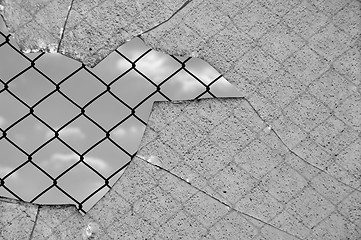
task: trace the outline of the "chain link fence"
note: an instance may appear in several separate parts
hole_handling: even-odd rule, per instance
[[[37,54],[32,58],[27,54],[23,54],[18,48],[12,39],[11,35],[0,31],[0,53],[2,48],[11,49],[12,54],[18,54],[28,66],[11,77],[5,78],[0,78],[0,98],[6,94],[14,101],[18,102],[26,109],[27,113],[18,118],[7,126],[3,127],[0,124],[0,143],[15,149],[24,156],[24,161],[19,165],[4,175],[0,179],[0,189],[5,189],[11,196],[20,200],[35,202],[43,195],[50,190],[55,188],[74,202],[82,213],[86,212],[84,204],[101,191],[107,191],[116,180],[129,163],[131,158],[135,156],[136,152],[129,151],[126,146],[123,146],[113,139],[112,132],[117,128],[125,124],[128,119],[133,118],[137,119],[145,127],[147,123],[145,119],[137,115],[137,110],[148,101],[157,94],[166,100],[170,101],[175,100],[168,94],[166,94],[163,88],[168,81],[175,77],[175,75],[181,71],[187,74],[195,80],[202,86],[203,90],[197,93],[194,99],[206,97],[218,97],[211,90],[214,85],[223,77],[219,75],[211,81],[205,83],[190,69],[188,64],[191,58],[170,56],[179,65],[173,72],[163,79],[155,81],[141,71],[137,66],[139,62],[154,51],[151,49],[145,50],[140,56],[135,59],[131,59],[122,52],[121,48],[115,51],[117,57],[122,59],[129,63],[129,67],[110,81],[106,81],[95,71],[82,64],[74,71],[68,72],[60,81],[56,81],[50,76],[39,68],[37,63],[43,58],[46,53],[42,52]],[[66,174],[78,165],[84,165],[96,174],[103,184],[84,199],[80,200],[68,193],[64,187],[59,186],[59,181],[63,178],[67,177]],[[60,141],[64,146],[75,154],[78,160],[69,166],[66,170],[55,176],[47,172],[36,160],[36,153],[40,151],[48,145],[57,140]],[[51,181],[50,185],[41,191],[31,199],[22,199],[19,193],[20,189],[15,189],[7,185],[7,180],[13,175],[23,168],[29,165],[31,165],[43,173]],[[35,119],[45,125],[54,134],[47,141],[35,147],[35,150],[30,151],[21,146],[9,136],[9,131],[25,120],[30,117]],[[99,170],[90,163],[84,160],[89,152],[100,145],[105,141],[109,141],[127,157],[127,163],[121,166],[117,169],[113,169],[113,173],[108,176],[104,176]],[[97,127],[97,131],[101,130],[103,137],[84,151],[81,151],[68,142],[63,139],[60,132],[80,118],[85,118]],[[12,84],[17,78],[30,71],[35,72],[45,78],[52,87],[52,91],[46,94],[36,101],[32,102],[24,101],[21,96],[12,90]],[[77,113],[72,119],[57,128],[48,123],[46,117],[37,115],[37,108],[45,101],[56,94],[61,96],[61,100],[66,100],[76,108]],[[120,117],[116,120],[116,124],[109,128],[106,128],[95,119],[87,113],[87,109],[95,102],[105,94],[110,95],[115,100],[122,105],[122,109],[129,114],[125,117]],[[89,101],[82,105],[77,102],[68,94],[62,88],[67,82],[71,78],[80,71],[85,71],[97,80],[99,84],[100,92],[91,97]],[[124,78],[131,71],[137,74],[146,82],[154,87],[155,90],[151,92],[134,105],[126,102],[112,87]],[[3,101],[0,106],[11,108],[13,107]],[[3,160],[7,158],[3,152],[0,156]],[[66,109],[56,109],[56,111],[66,111]],[[3,53],[0,58],[6,57]],[[87,85],[82,87],[86,89]],[[102,106],[106,108],[111,106]]]

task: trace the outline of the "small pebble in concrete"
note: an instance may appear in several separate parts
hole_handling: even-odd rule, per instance
[[[191,53],[191,57],[198,57],[199,54],[197,53],[199,52],[193,51]]]
[[[353,85],[350,85],[349,89],[354,92],[358,91],[357,90],[357,86]],[[340,92],[340,94],[341,94],[341,93]]]
[[[57,44],[49,44],[47,47],[49,53],[57,53]]]
[[[97,223],[91,222],[89,223],[88,223],[87,227],[83,229],[82,234],[82,236],[84,240],[91,239],[95,239],[99,231],[99,225]]]
[[[264,132],[267,134],[271,132],[272,128],[269,124],[268,126],[264,128]]]

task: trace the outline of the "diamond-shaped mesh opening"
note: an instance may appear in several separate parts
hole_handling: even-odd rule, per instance
[[[133,139],[136,142],[140,142],[141,139],[143,135],[143,133],[145,129],[145,125],[143,124],[134,117],[130,117],[111,132],[111,139],[119,145],[122,146],[129,151],[129,152],[134,153],[137,151],[137,147],[132,144],[133,141],[129,141],[129,139]]]
[[[7,137],[14,143],[26,152],[26,153],[30,154],[36,150],[40,146],[47,142],[52,136],[48,134],[42,134],[49,131],[46,126],[34,117],[30,115],[17,124],[13,127],[7,132]]]
[[[59,93],[56,92],[47,98],[34,108],[34,114],[36,115],[50,126],[54,128],[62,126],[71,120],[79,114],[80,114],[80,109],[79,109],[63,96]],[[63,111],[59,111],[60,108]]]
[[[133,70],[123,76],[111,86],[111,90],[117,97],[122,99],[126,99],[125,101],[128,106],[135,107],[144,97],[138,92],[141,91],[149,95],[155,91],[157,87],[152,84],[151,80],[140,74],[137,71]]]
[[[81,116],[68,125],[62,130],[59,133],[59,137],[66,143],[79,153],[83,154],[84,153],[93,146],[95,145],[105,137],[105,133],[96,125],[84,116]]]
[[[53,84],[42,75],[34,69],[31,68],[9,83],[9,90],[13,93],[18,97],[29,105],[32,106],[48,94],[55,90],[55,85]]]
[[[1,80],[6,82],[15,77],[30,65],[29,61],[25,58],[19,53],[15,52],[13,48],[7,44],[4,44],[7,42],[2,42],[0,45],[3,44],[0,48],[0,56],[9,56],[7,57],[1,57],[0,60],[0,78]],[[9,38],[5,38],[6,41]]]
[[[79,105],[83,107],[85,105],[97,96],[107,89],[106,88],[105,85],[100,82],[97,77],[93,75],[84,68],[79,71],[64,81],[61,85],[61,91]]]
[[[76,199],[80,202],[87,197],[93,193],[102,186],[105,185],[103,180],[100,176],[87,166],[81,162],[75,166],[58,180],[58,186]],[[77,158],[74,155],[74,161],[79,161],[81,157]]]
[[[146,76],[154,82],[158,84],[160,83],[173,74],[181,69],[182,64],[175,59],[171,56],[155,51],[151,51],[150,53],[140,58],[136,65],[136,69]],[[154,71],[155,68],[159,69],[158,71]]]
[[[0,112],[3,119],[3,121],[2,128],[5,129],[13,125],[13,123],[18,121],[22,119],[29,111],[26,106],[16,99],[16,98],[6,91],[4,91],[0,93]],[[5,117],[4,115],[6,115],[6,119]],[[11,108],[8,107],[11,106]]]
[[[55,53],[53,54],[45,54],[40,57],[36,62],[36,66],[38,70],[50,78],[53,82],[58,83],[75,71],[82,65],[78,62],[69,58],[65,61],[64,62],[64,58],[59,54]]]
[[[100,125],[105,129],[108,130],[112,128],[124,119],[131,114],[131,110],[124,104],[116,98],[116,97],[109,93],[106,93],[100,97],[87,106],[86,110],[86,114]]]
[[[102,175],[107,178],[108,178],[113,174],[115,169],[118,169],[123,166],[127,163],[127,158],[129,157],[126,152],[117,147],[113,142],[109,140],[105,140],[98,145],[86,154],[84,158],[84,161],[91,166],[96,170]]]
[[[97,65],[91,70],[95,75],[99,77],[102,81],[108,84],[112,82],[117,78],[132,68],[132,62],[123,57],[115,51],[114,51],[104,59]]]
[[[174,99],[179,100],[193,99],[199,97],[197,96],[201,97],[206,90],[205,84],[203,83],[199,80],[190,75],[184,70],[182,68],[182,70],[178,72],[161,86],[161,90],[163,91],[166,96],[174,96]]]
[[[38,195],[52,184],[52,180],[50,179],[41,171],[32,164],[27,162],[22,168],[17,169],[16,173],[9,176],[5,181],[5,186],[10,189],[14,192],[22,199],[26,201],[30,201],[37,197]],[[19,191],[19,189],[23,189],[23,191]]]
[[[138,38],[124,44],[106,58],[93,69],[59,54],[32,53],[23,54],[13,42],[11,35],[7,34],[1,22],[0,41],[0,168],[0,195],[40,203],[75,203],[81,212],[85,212],[109,190],[122,174],[137,150],[147,124],[153,101],[167,101],[183,99],[194,99],[218,96],[211,90],[222,89],[226,81],[215,70],[199,59],[171,56],[152,50]],[[236,95],[234,88],[229,87],[230,95]],[[220,95],[225,96],[226,92],[219,91]]]
[[[58,178],[61,174],[73,165],[75,163],[68,157],[74,155],[74,152],[68,147],[59,140],[55,139],[49,143],[38,151],[33,155],[33,162],[39,166],[51,176],[54,178]]]
[[[5,139],[3,139],[0,143],[0,151],[5,161],[0,162],[0,170],[1,168],[0,174],[0,178],[5,179],[9,176],[9,174],[19,166],[25,162],[26,162],[27,158],[22,152]]]

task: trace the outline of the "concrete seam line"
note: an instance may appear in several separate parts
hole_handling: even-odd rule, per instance
[[[308,165],[309,165],[324,173],[325,173],[330,176],[338,182],[344,185],[349,187],[354,190],[358,192],[361,192],[361,190],[358,189],[352,186],[341,181],[329,173],[327,171],[320,168],[307,161],[292,150],[288,147],[285,143],[276,132],[276,131],[272,129],[276,136],[288,150],[289,152],[293,154],[299,158]]]
[[[185,182],[190,185],[194,188],[211,198],[231,209],[241,214],[261,222],[264,223],[264,224],[283,232],[296,238],[302,240],[302,239],[286,231],[272,225],[256,217],[238,210],[234,208],[226,203],[209,194],[203,190],[193,185],[182,178],[171,172],[171,171],[164,168],[163,167],[148,161],[145,157],[138,155],[135,156],[142,160],[151,165],[155,168],[159,168],[163,170],[168,173],[184,182]]]
[[[285,142],[276,131],[274,128],[270,128],[270,131],[272,131],[280,141],[282,145],[284,145],[288,151],[290,153],[298,157],[302,161],[308,165],[316,169],[321,172],[322,172],[326,174],[338,182],[358,192],[361,192],[361,190],[357,189],[357,188],[350,185],[338,179],[327,171],[309,162],[295,152],[287,146]],[[246,97],[236,97],[245,100],[257,115],[258,117],[270,127],[271,126],[268,122],[263,119],[261,115],[252,104]],[[135,155],[142,159],[148,162],[149,163],[144,157],[137,155]],[[193,101],[191,100],[183,100],[186,101]],[[177,102],[180,103],[184,101],[182,101]]]
[[[291,149],[289,148],[276,131],[272,128],[270,129],[287,149],[289,152],[293,154],[299,158],[308,165],[309,165],[324,173],[325,173],[330,176],[338,182],[355,190],[358,192],[361,192],[361,190],[357,189],[357,188],[343,182],[338,179],[326,171],[327,170],[322,169],[315,165],[307,161],[296,153]],[[270,126],[262,117],[251,103],[246,97],[242,97],[251,107],[256,113],[259,117],[261,119],[269,126]]]

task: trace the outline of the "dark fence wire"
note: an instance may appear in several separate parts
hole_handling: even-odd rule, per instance
[[[36,63],[45,53],[41,53],[32,60],[25,54],[20,51],[11,41],[11,34],[7,35],[0,31],[0,35],[4,37],[4,41],[0,43],[0,48],[7,45],[29,62],[29,66],[9,79],[0,79],[3,87],[0,86],[0,94],[8,93],[27,108],[29,112],[5,129],[0,128],[0,141],[6,141],[15,147],[27,157],[27,160],[0,179],[0,187],[4,188],[17,199],[22,200],[16,193],[6,186],[6,179],[27,164],[31,164],[47,176],[53,183],[29,202],[34,202],[45,193],[54,187],[58,189],[75,203],[80,211],[84,214],[83,204],[101,190],[106,187],[110,189],[109,180],[129,165],[130,161],[106,178],[88,163],[84,161],[84,157],[87,153],[106,140],[110,141],[132,159],[137,153],[131,153],[117,143],[111,138],[110,133],[131,117],[135,118],[145,125],[148,123],[136,115],[136,109],[139,107],[154,95],[158,93],[170,102],[172,99],[162,92],[162,86],[179,72],[183,70],[204,86],[204,91],[193,99],[198,99],[208,93],[211,97],[217,98],[211,91],[211,86],[223,76],[220,75],[208,84],[206,84],[202,81],[194,74],[186,68],[186,64],[191,58],[186,58],[183,62],[174,56],[170,56],[179,63],[179,68],[158,84],[153,81],[140,71],[136,66],[137,62],[152,51],[152,49],[146,50],[143,54],[133,61],[123,54],[118,50],[114,51],[128,61],[132,66],[108,84],[104,81],[91,70],[83,64],[79,68],[72,72],[58,83],[54,81],[39,69],[37,68]],[[79,157],[78,161],[54,178],[33,161],[33,155],[55,139],[58,140]],[[104,184],[80,202],[69,194],[58,185],[58,180],[79,164],[84,164],[101,178],[104,182]],[[54,136],[30,153],[25,151],[7,136],[7,132],[16,125],[29,116],[32,116],[42,123],[54,132]],[[34,113],[34,108],[55,93],[59,93],[70,102],[79,109],[79,114],[58,129],[54,129],[42,119]],[[86,118],[104,132],[104,137],[84,152],[79,152],[59,137],[59,132],[81,116]],[[31,106],[20,98],[9,89],[9,84],[30,69],[34,70],[40,74],[50,82],[56,88]],[[130,114],[115,125],[108,131],[86,114],[86,108],[92,103],[106,93],[110,94],[121,103],[130,110]],[[61,91],[61,85],[78,72],[83,69],[96,78],[102,84],[107,88],[82,107]],[[136,106],[132,107],[112,92],[112,85],[133,69],[136,72],[156,88],[156,90],[140,101]]]

